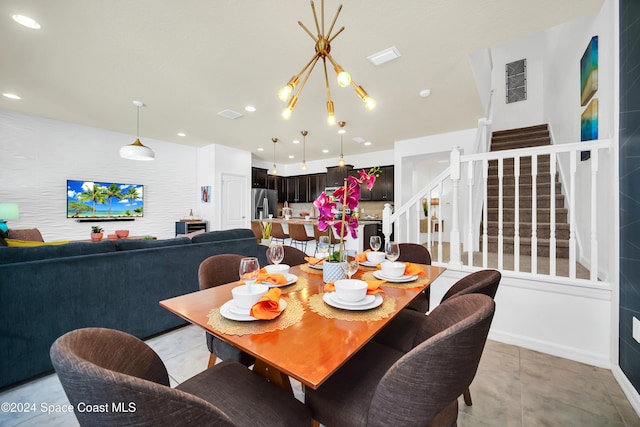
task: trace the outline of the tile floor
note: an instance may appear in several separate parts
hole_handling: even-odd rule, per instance
[[[489,340],[476,377],[471,387],[473,407],[466,407],[460,398],[459,427],[480,426],[628,426],[640,426],[640,419],[626,399],[610,371],[566,360],[510,345]],[[42,412],[42,408],[69,403],[56,376],[53,374],[0,393],[0,402],[24,402],[36,403],[36,412],[17,414],[0,413],[0,426],[78,426],[77,420],[71,413]],[[196,374],[205,368],[208,358],[203,332],[197,326],[186,326],[147,341],[162,359],[167,367],[173,386]],[[300,384],[294,381],[293,385],[297,398],[302,399]]]

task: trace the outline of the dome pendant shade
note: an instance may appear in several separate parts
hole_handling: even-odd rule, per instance
[[[150,148],[145,146],[141,143],[139,139],[136,139],[136,141],[130,145],[126,145],[120,148],[120,156],[126,159],[144,161],[151,161],[155,159],[155,153]]]
[[[140,107],[144,105],[142,101],[133,101],[133,103],[136,107],[137,112],[136,119],[137,124],[136,131],[136,140],[132,144],[124,146],[120,148],[120,156],[126,159],[142,161],[151,161],[155,159],[155,154],[152,149],[143,145],[139,139],[139,113]]]

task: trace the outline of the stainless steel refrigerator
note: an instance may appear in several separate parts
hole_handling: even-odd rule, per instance
[[[276,190],[258,189],[252,189],[252,205],[253,219],[267,218],[270,213],[273,217],[277,217],[277,207],[278,199]]]

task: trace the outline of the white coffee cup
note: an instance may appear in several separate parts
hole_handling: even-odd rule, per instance
[[[236,307],[245,310],[250,310],[253,305],[260,300],[260,299],[269,289],[267,285],[259,284],[252,284],[250,285],[241,285],[232,289],[233,300]]]
[[[290,266],[285,264],[276,264],[278,265],[272,264],[274,265],[267,265],[264,267],[268,274],[281,274],[285,276],[289,273]]]

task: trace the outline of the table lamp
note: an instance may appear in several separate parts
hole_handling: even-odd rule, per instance
[[[19,218],[19,209],[18,204],[14,203],[0,203],[0,230],[6,233],[8,230],[6,223],[7,220],[13,220]]]

